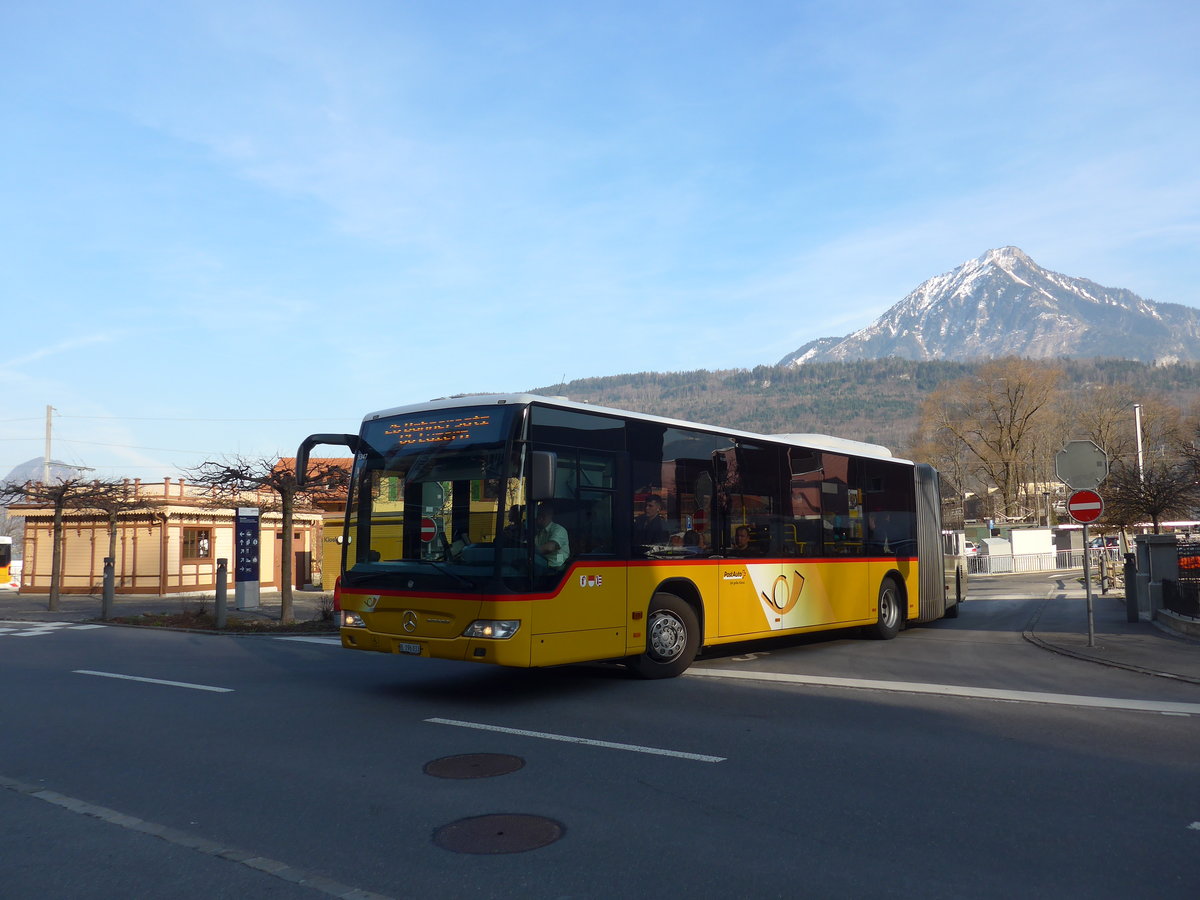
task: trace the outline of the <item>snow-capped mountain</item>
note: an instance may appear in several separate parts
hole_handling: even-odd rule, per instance
[[[1038,359],[1069,357],[1104,357],[1166,362],[1200,360],[1200,310],[1143,299],[1129,290],[1103,287],[1087,279],[1070,277],[1043,269],[1021,250],[1012,246],[991,250],[947,273],[925,281],[871,325],[846,337],[816,339],[780,360],[778,365],[885,358],[964,360],[1010,356]]]
[[[45,474],[43,462],[44,457],[36,457],[14,467],[2,481],[14,484],[22,484],[28,481],[40,482]],[[77,466],[51,459],[49,469],[50,483],[83,477],[92,470],[86,467]]]

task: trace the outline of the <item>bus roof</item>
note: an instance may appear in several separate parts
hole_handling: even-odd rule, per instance
[[[536,403],[566,409],[625,417],[676,427],[696,429],[738,437],[769,441],[813,449],[895,461],[901,463],[912,464],[907,460],[896,458],[888,448],[882,445],[851,440],[823,434],[778,434],[770,435],[669,418],[575,401],[559,396],[549,396],[525,393],[455,396],[368,413],[363,419],[364,423],[391,416],[471,406],[498,405],[525,405]]]

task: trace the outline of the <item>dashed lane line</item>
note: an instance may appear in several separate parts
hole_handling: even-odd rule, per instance
[[[425,722],[534,738],[611,749],[678,758],[709,763],[723,762],[727,758],[680,751],[669,750],[645,746],[611,742],[572,736],[505,727],[472,722],[439,718],[427,718]]]
[[[1200,715],[1200,703],[1136,700],[1078,695],[992,689],[966,686],[802,675],[707,668],[693,668],[687,671],[686,676],[772,682],[799,685],[844,688],[1018,702],[1183,715]]]
[[[0,787],[21,794],[43,801],[77,814],[87,816],[130,831],[150,835],[171,844],[242,865],[286,882],[306,887],[323,894],[348,900],[392,900],[388,896],[343,884],[331,879],[249,851],[236,848],[228,844],[185,832],[52,791],[36,785],[31,785],[0,775]]]
[[[199,684],[137,676],[90,670],[72,670],[73,673],[115,679],[169,686],[218,693],[233,693],[233,689],[208,685]]]

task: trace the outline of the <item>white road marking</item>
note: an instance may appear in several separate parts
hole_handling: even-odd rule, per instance
[[[0,775],[0,788],[51,804],[67,811],[101,821],[132,832],[153,836],[181,848],[247,867],[291,885],[302,885],[329,896],[338,897],[353,897],[359,900],[390,900],[387,896],[337,882],[315,871],[308,871],[227,843],[170,827],[47,789],[43,786],[24,783]]]
[[[724,757],[711,756],[628,744],[611,742],[483,724],[438,718],[428,718],[426,722],[502,733],[548,740],[672,757],[704,762],[715,763],[725,761]]]
[[[43,622],[37,621],[13,620],[0,620],[0,625],[7,626],[12,626],[22,628],[59,628],[72,626],[74,623],[63,621],[47,621]]]
[[[1200,715],[1200,703],[1136,700],[1078,695],[992,689],[967,686],[857,679],[804,675],[794,675],[766,672],[753,672],[706,668],[692,668],[687,671],[687,676],[735,679],[793,684],[896,692],[1082,707],[1139,711],[1186,715]]]
[[[284,636],[275,638],[281,640],[323,644],[341,647],[341,639],[337,637],[303,636]]]
[[[76,624],[68,622],[32,622],[5,620],[0,622],[0,635],[19,637],[37,636],[59,632],[65,630],[83,630],[106,627],[100,624]]]
[[[89,670],[73,670],[74,673],[88,675],[177,687],[220,693],[234,692],[233,689],[183,682],[120,674]]]
[[[1189,830],[1195,830],[1200,831],[1200,821],[1192,822],[1188,827]]]

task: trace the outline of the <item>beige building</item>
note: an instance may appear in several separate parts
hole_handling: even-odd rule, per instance
[[[218,559],[227,559],[227,585],[234,584],[235,556],[234,541],[235,509],[211,508],[209,499],[182,479],[164,478],[161,483],[132,482],[139,497],[145,497],[147,509],[119,514],[114,569],[116,593],[163,595],[214,591]],[[64,515],[64,550],[61,591],[65,593],[99,593],[103,588],[104,558],[109,554],[110,541],[108,517],[93,511],[67,510]],[[24,559],[19,590],[31,593],[46,593],[50,590],[53,543],[53,509],[16,503],[11,513],[24,517]],[[295,512],[293,527],[294,578],[298,587],[319,582],[322,513],[315,509]],[[260,587],[265,590],[277,590],[281,586],[282,538],[280,513],[263,513],[260,528]],[[254,497],[246,497],[241,505],[256,506]]]

